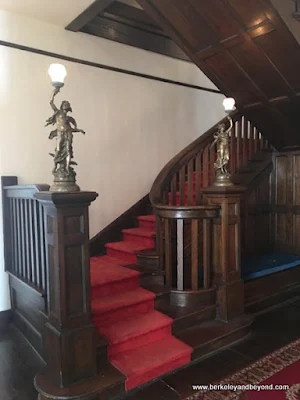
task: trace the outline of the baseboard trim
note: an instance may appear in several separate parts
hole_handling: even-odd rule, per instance
[[[0,312],[0,331],[6,329],[12,320],[12,310],[7,310]]]

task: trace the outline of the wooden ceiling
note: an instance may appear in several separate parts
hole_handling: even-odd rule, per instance
[[[236,99],[237,105],[246,115],[265,135],[274,146],[279,149],[300,145],[300,46],[288,29],[269,0],[136,0],[164,30],[216,85],[223,93]]]
[[[92,35],[101,37],[154,52],[185,60],[189,60],[188,56],[174,43],[156,22],[133,0],[96,0],[93,4],[66,27],[67,30],[84,32]]]
[[[86,32],[143,48],[184,59],[191,59],[225,95],[234,97],[238,107],[264,134],[278,150],[294,146],[300,146],[300,46],[283,21],[269,0],[136,0],[143,9],[120,3],[124,1],[130,4],[133,0],[97,0],[66,29]]]

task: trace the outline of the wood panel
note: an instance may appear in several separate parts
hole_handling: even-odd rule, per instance
[[[0,332],[7,329],[9,326],[10,321],[11,323],[12,317],[12,310],[5,310],[0,312]]]
[[[271,177],[272,169],[267,169],[260,177],[254,188],[249,190],[246,195],[244,200],[242,216],[242,224],[243,228],[242,233],[242,257],[245,258],[265,254],[272,251],[273,247],[272,234],[271,235],[272,223],[271,190]]]
[[[43,327],[43,312],[45,312],[45,300],[38,291],[35,290],[11,274],[9,280],[11,292],[12,312],[12,318],[14,323],[41,357],[45,360],[45,355],[42,337]]]
[[[185,1],[177,0],[136,0],[148,13],[215,84],[225,95],[235,97],[238,108],[242,110],[248,119],[256,125],[274,147],[281,149],[289,146],[300,145],[298,130],[300,122],[300,113],[295,112],[299,103],[297,96],[300,91],[300,46],[277,13],[269,0],[189,0]]]
[[[300,234],[300,182],[299,178],[300,174],[299,170],[300,164],[300,151],[293,151],[295,152],[276,153],[274,156],[274,171],[272,177],[272,187],[274,192],[272,200],[272,207],[274,211],[274,233],[273,231],[276,249],[292,252],[300,253]]]
[[[96,0],[67,26],[66,29],[75,32],[79,31],[125,44],[177,58],[185,60],[189,60],[188,56],[184,53],[152,19],[142,9],[113,0]]]

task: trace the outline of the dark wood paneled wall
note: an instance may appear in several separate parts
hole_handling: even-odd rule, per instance
[[[262,254],[265,254],[273,250],[272,219],[271,194],[271,186],[272,164],[254,183],[253,188],[247,191],[242,206],[242,257],[245,258]]]
[[[298,111],[300,107],[300,46],[286,26],[269,0],[138,0],[139,3],[165,31],[185,52],[191,59],[215,84],[223,93],[236,99],[238,107],[277,149],[300,144],[298,129],[300,122],[300,115]]]
[[[46,307],[45,306],[45,298],[37,291],[13,275],[10,275],[9,280],[11,297],[12,307],[12,319],[14,323],[41,357],[45,360],[45,357],[42,334],[43,336],[44,315]]]
[[[274,212],[274,232],[273,230],[275,246],[279,250],[300,253],[300,178],[300,151],[293,151],[295,152],[275,153],[274,156],[274,169],[272,177],[273,194],[272,199],[272,205]]]

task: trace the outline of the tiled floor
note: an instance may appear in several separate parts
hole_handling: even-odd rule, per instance
[[[126,400],[170,400],[183,399],[192,393],[191,384],[206,384],[224,377],[246,366],[261,357],[286,344],[300,337],[300,299],[292,303],[279,307],[257,317],[254,324],[253,334],[249,338],[218,353],[202,361],[196,363],[174,374],[169,375],[163,379],[157,381],[126,397]],[[7,331],[0,333],[0,400],[31,400],[36,399],[37,395],[33,387],[33,377],[42,366],[41,362],[18,333],[11,328]]]

